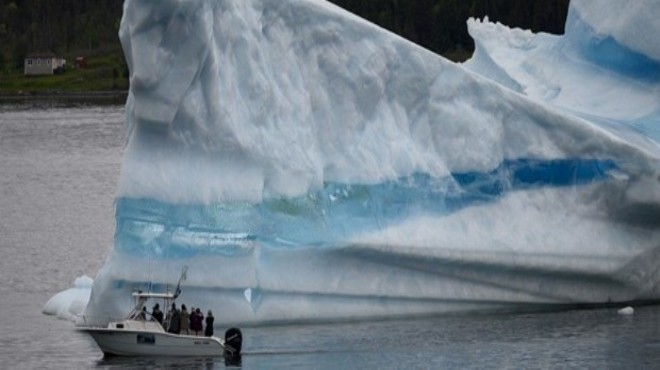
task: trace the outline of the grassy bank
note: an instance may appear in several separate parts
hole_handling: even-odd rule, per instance
[[[128,73],[122,58],[115,53],[87,57],[87,68],[73,68],[74,56],[65,57],[67,61],[67,67],[64,73],[55,75],[33,76],[25,76],[22,70],[16,70],[0,74],[0,95],[54,94],[59,93],[124,91],[128,90]]]

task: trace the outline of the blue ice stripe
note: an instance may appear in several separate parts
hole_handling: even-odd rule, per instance
[[[452,176],[461,187],[478,191],[484,194],[499,195],[507,189],[516,190],[527,188],[533,186],[549,186],[558,187],[580,185],[587,183],[604,180],[608,177],[607,173],[617,167],[615,162],[610,160],[575,159],[540,160],[526,159],[506,160],[496,169],[487,173],[479,172],[454,173]]]
[[[327,246],[336,245],[356,234],[384,228],[420,214],[445,215],[473,205],[493,202],[510,192],[534,188],[578,186],[609,179],[608,172],[617,168],[616,163],[610,160],[577,159],[540,160],[536,159],[505,160],[499,167],[491,171],[455,173],[448,177],[440,179],[420,173],[375,185],[327,183],[324,188],[301,197],[268,200],[259,204],[240,203],[203,205],[174,205],[149,199],[121,198],[117,200],[117,220],[116,247],[140,253],[189,256],[203,251],[226,255],[242,255],[249,253],[255,240],[278,247],[289,248],[299,245],[312,246]]]
[[[566,43],[572,47],[577,46],[578,50],[586,60],[590,61],[599,66],[623,75],[647,81],[656,81],[660,80],[660,61],[655,60],[628,47],[620,43],[610,35],[604,36],[598,33],[575,12],[570,12],[567,24],[570,29],[566,33],[571,39],[566,39]]]

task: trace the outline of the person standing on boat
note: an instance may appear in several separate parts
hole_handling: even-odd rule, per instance
[[[168,329],[168,332],[175,334],[179,334],[180,332],[180,312],[176,307],[175,303],[172,303],[171,316]]]
[[[203,327],[202,329],[204,317],[199,308],[196,308],[192,323],[191,329],[195,331],[195,335],[199,335],[199,334],[203,329]]]
[[[185,331],[185,334],[189,334],[190,321],[190,316],[184,303],[181,305],[180,320],[180,332],[182,335]]]
[[[194,307],[191,307],[190,313],[189,316],[189,327],[191,330],[195,330],[193,328],[193,322],[195,318],[196,312]]]
[[[213,330],[214,318],[211,310],[208,310],[207,316],[205,320],[206,321],[206,325],[205,330],[204,332],[205,336],[209,337],[213,336]]]
[[[159,305],[157,302],[152,309],[152,315],[151,313],[153,320],[154,320],[158,322],[162,325],[163,323],[163,312],[159,309]]]

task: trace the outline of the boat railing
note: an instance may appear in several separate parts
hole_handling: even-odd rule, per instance
[[[121,321],[125,319],[124,317],[115,317],[107,315],[76,315],[76,322],[78,326],[91,327],[105,327],[111,322]]]

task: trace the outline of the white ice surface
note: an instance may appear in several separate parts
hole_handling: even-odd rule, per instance
[[[468,29],[476,44],[475,55],[464,66],[498,83],[537,101],[544,102],[569,113],[582,117],[644,146],[651,145],[656,153],[660,139],[660,86],[658,79],[660,71],[660,45],[655,41],[660,33],[658,18],[659,7],[652,1],[571,1],[566,35],[534,34],[529,31],[511,28],[488,20],[468,19]],[[644,71],[627,70],[646,57],[650,58],[643,67],[650,69],[647,76]],[[634,138],[628,135],[629,127],[644,133],[644,138]],[[610,38],[616,40],[619,49],[606,48],[602,46]],[[648,137],[655,141],[648,144]]]
[[[74,287],[61,292],[52,297],[44,306],[43,313],[49,315],[53,315],[61,319],[72,321],[76,321],[76,316],[82,314],[89,300],[93,281],[90,277],[86,276],[77,277],[74,283]]]
[[[660,35],[660,8],[656,0],[571,0],[572,9],[602,37],[612,37],[622,44],[637,52],[645,55],[660,62],[660,43],[658,43],[658,35]]]
[[[152,198],[175,203],[209,203],[241,200],[257,203],[265,197],[298,197],[328,181],[372,184],[422,171],[438,178],[457,171],[488,171],[498,166],[503,159],[526,157],[540,158],[637,156],[636,148],[571,115],[541,105],[484,80],[445,59],[321,1],[293,0],[285,1],[205,1],[173,2],[155,7],[150,3],[127,1],[120,34],[131,71],[131,92],[127,109],[127,124],[130,135],[119,186],[119,196]],[[614,77],[603,82],[571,84],[584,89],[557,95],[571,109],[582,103],[589,112],[616,111],[625,116],[647,114],[658,107],[657,90],[648,86],[629,86]],[[522,85],[534,100],[557,93],[563,79],[583,73],[578,64],[566,74]],[[591,91],[613,91],[628,96],[627,102],[595,97]],[[501,37],[518,45],[535,36],[510,31]],[[585,97],[583,101],[569,104],[575,95]],[[594,75],[592,66],[585,80]]]
[[[215,309],[217,323],[357,319],[485,309],[508,309],[528,305],[592,303],[660,298],[660,257],[660,150],[653,131],[660,103],[658,84],[651,76],[622,74],[597,64],[598,58],[584,59],[580,53],[593,42],[592,34],[560,36],[538,34],[474,20],[467,22],[478,47],[472,61],[460,66],[320,0],[171,0],[160,2],[127,0],[119,33],[132,77],[126,117],[128,138],[119,186],[115,248],[94,283],[86,315],[120,317],[129,307],[129,292],[148,285],[163,288],[175,281],[182,265],[190,266],[183,303]],[[573,3],[571,25],[609,33],[623,46],[654,59],[655,44],[633,42],[625,24],[608,27],[615,21],[584,1]],[[638,8],[626,13],[628,22],[657,23]],[[578,163],[599,175],[582,177],[585,169],[561,164]],[[430,181],[413,182],[419,173]]]

